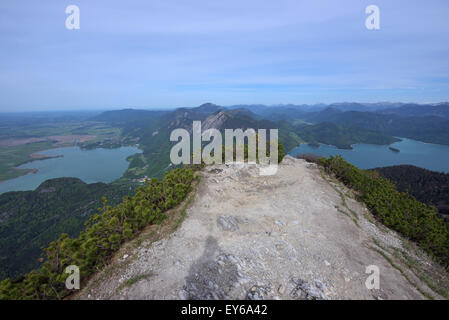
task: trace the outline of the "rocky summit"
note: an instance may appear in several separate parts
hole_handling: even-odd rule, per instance
[[[286,156],[274,176],[260,176],[256,165],[236,164],[207,166],[201,172],[201,178],[192,201],[187,207],[184,220],[174,232],[168,233],[156,241],[145,240],[121,250],[110,266],[90,280],[83,290],[73,298],[84,299],[305,299],[424,299],[429,296],[440,298],[419,275],[424,273],[429,277],[437,277],[440,271],[428,257],[407,240],[377,222],[364,205],[356,200],[356,194],[322,171],[316,164]],[[367,286],[370,266],[378,267],[380,277],[378,289]],[[401,256],[408,256],[407,264]]]

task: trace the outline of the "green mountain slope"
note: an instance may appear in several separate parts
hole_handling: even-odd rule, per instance
[[[395,183],[399,191],[403,192],[407,191],[419,201],[436,207],[441,215],[446,219],[449,220],[449,174],[431,171],[411,165],[400,165],[372,169],[378,172],[381,176],[390,180]]]
[[[0,279],[7,277],[15,277],[39,266],[38,260],[43,246],[47,246],[50,242],[56,240],[63,232],[75,237],[84,227],[84,223],[94,214],[101,205],[101,200],[104,195],[110,203],[115,204],[120,202],[123,196],[133,193],[129,186],[99,183],[87,184],[76,178],[59,178],[45,181],[35,191],[8,192],[0,195]]]
[[[352,149],[351,145],[357,143],[362,143],[384,145],[390,144],[399,140],[387,134],[381,133],[375,131],[349,126],[343,126],[332,123],[325,122],[320,124],[301,127],[296,130],[296,132],[301,138],[310,143],[322,143],[335,146],[342,149]]]
[[[311,113],[304,117],[304,120],[316,123],[325,122],[329,122],[372,130],[391,135],[418,140],[424,142],[449,145],[449,119],[442,117],[433,116],[411,117],[406,117],[393,114],[383,114],[371,112],[364,112],[352,111],[344,112],[331,108],[315,113]]]
[[[8,278],[0,282],[0,300],[35,299],[62,299],[71,292],[66,288],[65,281],[68,275],[65,271],[66,267],[73,265],[79,266],[81,278],[85,278],[103,268],[124,242],[134,238],[145,226],[162,222],[167,217],[166,212],[181,202],[191,189],[191,184],[194,178],[194,172],[190,168],[182,170],[173,170],[160,181],[153,179],[144,186],[139,188],[132,197],[126,197],[116,206],[111,206],[109,202],[105,201],[99,213],[91,217],[75,237],[70,237],[67,233],[63,233],[43,249],[43,263],[39,268],[13,280]],[[50,183],[39,190],[47,192],[56,185]],[[74,184],[78,184],[72,178]]]

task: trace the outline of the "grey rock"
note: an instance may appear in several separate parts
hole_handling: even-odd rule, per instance
[[[255,285],[251,287],[251,288],[247,293],[247,299],[251,300],[255,300],[272,299],[274,298],[271,293],[271,287],[270,285],[266,286],[262,285]]]
[[[318,280],[315,280],[313,284],[301,279],[294,279],[293,277],[292,281],[295,286],[291,293],[292,298],[297,298],[303,300],[329,300],[325,292],[326,288],[324,284]]]
[[[219,217],[218,216],[217,223],[218,226],[221,230],[226,231],[235,231],[239,229],[238,222],[236,218],[232,216],[227,215],[223,215]]]
[[[182,300],[186,300],[190,297],[189,296],[188,292],[184,290],[180,290],[178,293],[179,298]]]
[[[282,221],[278,220],[277,221],[276,219],[275,224],[281,227],[285,226],[285,225]]]

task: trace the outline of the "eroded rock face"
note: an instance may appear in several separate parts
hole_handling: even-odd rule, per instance
[[[203,121],[202,125],[202,129],[203,131],[208,129],[215,128],[221,129],[224,123],[229,117],[224,111],[221,111],[216,114],[208,117]]]
[[[135,249],[115,273],[108,272],[107,281],[95,281],[95,291],[85,292],[93,299],[309,299],[420,299],[424,297],[377,251],[372,249],[375,238],[378,244],[403,250],[400,239],[393,233],[378,227],[364,217],[368,214],[363,205],[348,197],[345,202],[358,216],[357,223],[350,217],[340,212],[343,208],[340,196],[322,177],[317,166],[304,161],[286,157],[275,176],[260,176],[256,166],[238,164],[209,166],[204,169],[195,199],[188,209],[186,218],[179,229],[172,235],[154,243],[143,242],[139,248]],[[368,265],[378,265],[381,271],[381,290],[370,290],[365,286],[366,276],[365,272]],[[130,286],[123,285],[128,279],[140,279]]]

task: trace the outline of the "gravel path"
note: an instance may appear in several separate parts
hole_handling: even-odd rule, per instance
[[[187,210],[187,216],[177,231],[157,242],[142,244],[116,260],[117,268],[109,268],[108,273],[84,290],[76,297],[83,299],[425,299],[421,292],[430,290],[409,272],[393,266],[381,253],[383,247],[403,251],[401,239],[394,233],[375,224],[364,206],[351,198],[348,190],[322,174],[316,165],[287,156],[275,176],[260,176],[257,167],[243,164],[211,166],[205,168],[194,201]],[[368,290],[364,283],[369,275],[365,273],[366,267],[372,265],[378,266],[380,271],[380,289]],[[400,272],[409,275],[409,280]],[[118,267],[122,262],[126,267]]]

